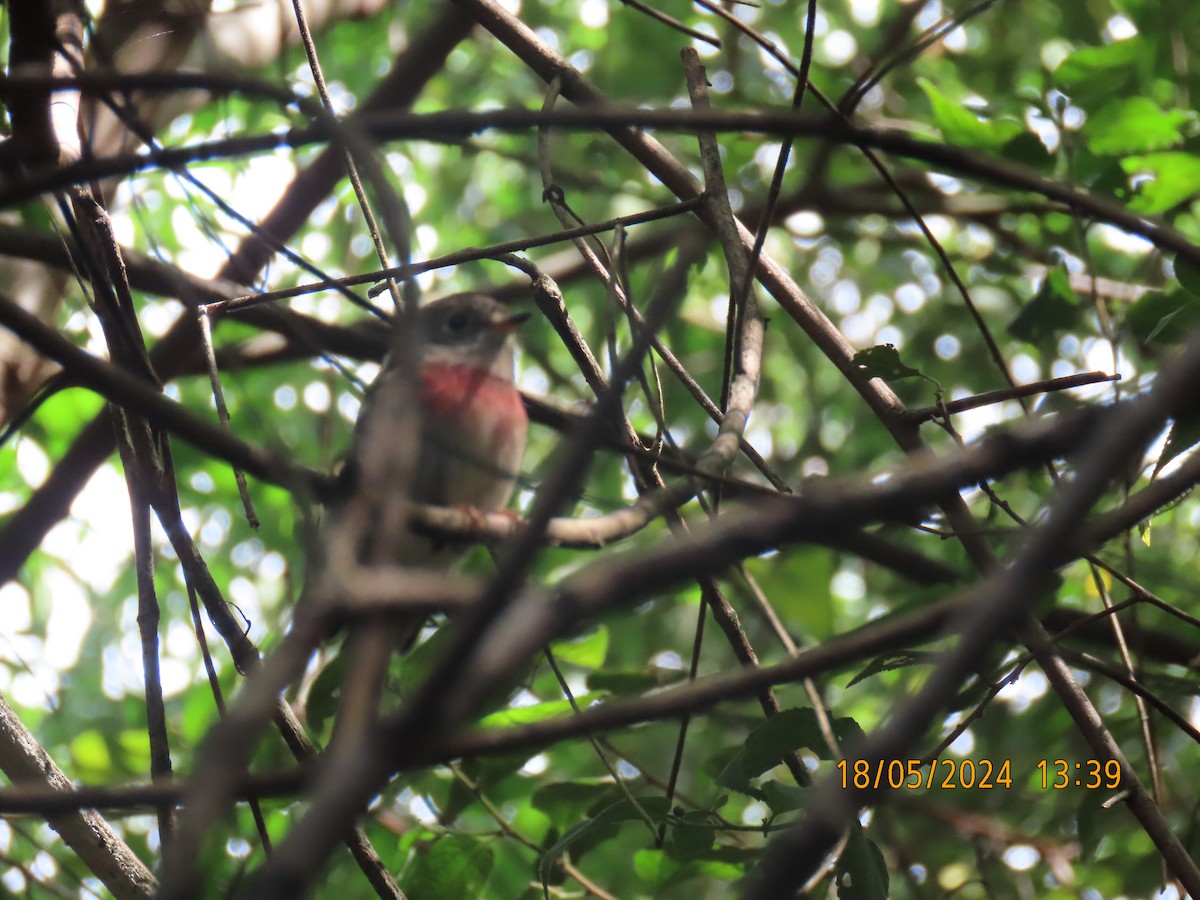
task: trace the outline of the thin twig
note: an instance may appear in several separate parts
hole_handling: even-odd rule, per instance
[[[212,341],[212,332],[209,314],[205,307],[199,307],[197,311],[197,317],[205,359],[207,364],[218,420],[222,428],[229,430],[229,414],[220,380],[219,372]],[[260,524],[250,497],[243,470],[235,465],[233,471],[247,521],[251,528],[257,529]]]
[[[947,401],[939,406],[931,406],[909,409],[900,414],[900,418],[916,423],[934,420],[947,413],[955,414],[1018,398],[1070,389],[1092,384],[1121,380],[1121,374],[1112,375],[1102,372],[1086,372],[983,393],[953,401]]]

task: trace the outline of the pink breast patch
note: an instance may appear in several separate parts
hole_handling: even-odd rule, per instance
[[[462,364],[429,364],[422,367],[420,381],[423,412],[428,418],[449,420],[461,427],[475,424],[485,430],[524,430],[527,421],[523,403],[514,385],[475,367]]]

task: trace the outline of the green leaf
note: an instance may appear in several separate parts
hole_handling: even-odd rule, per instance
[[[1039,136],[1027,131],[1023,131],[1004,143],[1001,152],[1004,158],[1028,167],[1047,171],[1053,164],[1054,160]]]
[[[1035,344],[1042,344],[1055,341],[1060,333],[1077,325],[1082,314],[1082,307],[1070,285],[1068,272],[1061,268],[1055,268],[1048,272],[1034,298],[1024,306],[1007,328],[1012,336]]]
[[[469,787],[457,778],[448,784],[448,792],[439,807],[439,824],[448,828],[465,809],[476,803],[481,792],[488,793],[507,779],[514,776],[527,762],[531,754],[527,749],[519,752],[492,756],[468,758],[460,764],[461,770],[474,787]]]
[[[546,814],[554,823],[561,823],[581,817],[590,809],[606,798],[611,800],[614,793],[618,788],[610,782],[580,780],[580,781],[552,783],[539,788],[533,794],[531,800],[532,805]]]
[[[877,845],[867,837],[861,826],[855,825],[852,829],[846,845],[838,859],[836,879],[839,900],[888,900],[890,881],[885,860]]]
[[[793,783],[785,783],[772,779],[763,782],[760,789],[763,800],[775,816],[803,809],[808,796],[807,792]]]
[[[742,763],[742,750],[737,749],[732,758],[716,778],[716,782],[719,786],[728,788],[739,793],[765,802],[766,797],[761,788],[755,786],[745,772]]]
[[[923,651],[897,651],[879,656],[874,659],[848,682],[847,687],[852,686],[866,679],[887,671],[892,671],[928,663],[934,655]]]
[[[489,843],[476,838],[459,835],[444,835],[427,847],[419,848],[415,853],[403,879],[406,895],[414,900],[441,900],[448,897],[468,899],[483,896],[487,881],[494,863],[494,852]]]
[[[574,710],[570,702],[564,698],[558,700],[546,701],[525,706],[509,708],[492,713],[479,720],[479,726],[485,728],[495,728],[529,724],[560,716],[566,716],[572,714]],[[598,693],[586,693],[576,697],[575,701],[580,707],[584,707],[593,701],[599,699],[602,695]]]
[[[814,711],[805,707],[785,710],[767,719],[753,729],[741,747],[736,750],[716,779],[718,785],[761,800],[767,799],[762,789],[753,785],[750,780],[758,777],[781,763],[788,754],[805,748],[825,759],[831,758]],[[839,744],[853,743],[862,738],[862,730],[852,718],[838,718],[830,722]]]
[[[816,714],[811,708],[802,707],[784,710],[768,718],[752,730],[743,745],[742,766],[747,775],[752,777],[760,775],[780,763],[788,753],[802,749],[809,749],[822,758],[829,758],[829,752],[825,745]],[[840,741],[845,735],[838,735],[837,731],[851,728],[857,732],[857,725],[850,719],[839,719],[831,722]]]
[[[81,769],[88,770],[92,773],[108,774],[112,764],[111,755],[104,737],[98,731],[88,730],[77,734],[70,742],[71,756],[75,764]]]
[[[788,623],[790,628],[819,640],[829,637],[834,631],[836,608],[830,587],[837,565],[836,553],[822,547],[797,547],[765,558],[752,558],[745,561],[746,570],[753,575],[764,594],[771,598],[773,606],[782,620]]]
[[[1086,794],[1080,798],[1075,814],[1080,845],[1080,861],[1089,862],[1094,859],[1096,853],[1105,837],[1111,835],[1111,829],[1107,827],[1105,812],[1101,805]]]
[[[1094,154],[1087,146],[1079,146],[1074,156],[1074,175],[1079,185],[1087,188],[1094,193],[1125,199],[1132,194],[1129,174],[1126,170],[1127,159],[1119,159],[1111,156]],[[1068,218],[1064,220],[1070,225],[1072,220]]]
[[[1148,53],[1149,49],[1140,35],[1129,39],[1098,47],[1085,47],[1070,53],[1054,71],[1054,80],[1065,92],[1073,96],[1104,96],[1103,92],[1117,89],[1131,77],[1134,69]]]
[[[918,84],[927,96],[937,125],[948,142],[962,147],[998,150],[1015,137],[1026,130],[1021,123],[1011,120],[990,120],[982,118],[961,104],[948,98],[929,79],[919,78]]]
[[[920,371],[905,364],[901,360],[898,352],[893,344],[884,344],[865,349],[856,353],[852,359],[852,364],[867,378],[879,377],[888,383],[910,377],[924,377]]]
[[[751,864],[747,858],[736,862],[728,861],[722,856],[714,859],[722,852],[722,848],[717,847],[706,858],[691,861],[680,867],[678,871],[660,885],[660,891],[665,890],[690,879],[706,877],[718,882],[734,882],[744,877],[747,867]]]
[[[614,833],[619,825],[625,822],[642,819],[638,806],[656,822],[661,821],[667,814],[670,804],[666,797],[659,796],[637,798],[638,807],[628,799],[623,799],[605,808],[586,820],[573,826],[543,855],[538,864],[538,872],[544,891],[548,896],[548,885],[553,868],[559,857],[572,848],[577,848],[576,859],[587,849]]]
[[[671,857],[677,860],[685,861],[703,856],[715,843],[716,833],[709,820],[709,814],[702,810],[692,810],[684,813],[680,821],[672,823],[668,829],[666,848]]]
[[[92,391],[79,388],[58,390],[46,399],[36,414],[36,423],[45,429],[39,437],[39,442],[47,453],[56,457],[64,453],[77,436],[78,424],[89,420],[99,413],[105,403],[104,399]]]
[[[1196,298],[1200,299],[1200,267],[1180,255],[1176,255],[1173,262],[1174,273],[1182,288]]]
[[[211,693],[206,684],[203,689],[189,691],[184,701],[183,718],[181,731],[185,740],[194,745],[199,742],[217,718],[218,712]]]
[[[123,761],[126,765],[135,770],[150,766],[150,747],[147,735],[144,730],[127,729],[120,732],[117,736],[116,744],[124,758]]]
[[[1153,290],[1145,294],[1132,304],[1126,314],[1125,323],[1133,337],[1142,343],[1154,346],[1170,346],[1180,344],[1191,331],[1200,326],[1200,300],[1183,291],[1175,291],[1169,294]]]
[[[1182,152],[1168,152],[1129,157],[1121,160],[1122,169],[1130,176],[1145,176],[1144,180],[1138,180],[1135,194],[1129,205],[1134,212],[1152,215],[1162,213],[1191,199],[1200,193],[1200,157],[1194,154]]]
[[[1120,155],[1163,150],[1181,143],[1184,138],[1183,127],[1194,120],[1194,115],[1179,109],[1163,110],[1148,97],[1135,96],[1113,100],[1088,117],[1083,129],[1089,147],[1095,154]]]
[[[408,696],[426,679],[455,640],[454,628],[442,627],[432,633],[427,640],[415,645],[400,661],[397,678],[402,696]]]
[[[594,669],[602,666],[607,656],[609,641],[608,627],[600,626],[592,633],[583,637],[571,640],[557,642],[551,645],[551,650],[559,662],[572,664],[583,668]]]
[[[338,653],[321,670],[313,682],[307,698],[306,709],[309,724],[318,733],[323,732],[327,722],[336,712],[340,697],[341,686],[345,675],[346,653]]]
[[[1200,416],[1191,415],[1178,418],[1173,421],[1166,441],[1154,468],[1153,477],[1157,477],[1158,473],[1172,460],[1182,453],[1200,444]]]
[[[680,864],[661,849],[644,848],[634,853],[634,870],[641,879],[657,889],[663,887],[669,879],[677,875],[680,869]]]
[[[658,666],[653,666],[648,670],[607,670],[591,672],[586,679],[586,685],[591,690],[619,694],[641,693],[681,681],[687,675],[683,671],[663,668]]]

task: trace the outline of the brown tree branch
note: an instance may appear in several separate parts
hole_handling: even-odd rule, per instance
[[[48,822],[104,885],[120,900],[154,897],[158,884],[153,874],[112,830],[99,814],[89,809],[48,815]],[[13,783],[40,785],[53,792],[68,792],[74,789],[72,783],[26,728],[4,698],[0,697],[0,768]]]

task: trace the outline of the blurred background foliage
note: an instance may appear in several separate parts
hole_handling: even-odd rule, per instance
[[[811,84],[837,103],[869,73],[878,73],[852,112],[856,121],[991,155],[1163,221],[1194,241],[1200,236],[1198,121],[1200,5],[1179,0],[1110,0],[959,3],[835,0],[817,7]],[[500,897],[578,896],[586,890],[554,863],[567,858],[596,887],[619,897],[730,897],[771,831],[802,816],[806,794],[779,762],[793,749],[820,775],[836,771],[808,718],[768,735],[756,702],[728,703],[692,720],[673,803],[664,800],[678,726],[671,721],[598,737],[625,785],[619,788],[588,740],[562,741],[532,756],[475,759],[397,780],[362,820],[383,859],[411,898]],[[938,451],[1007,423],[1140,392],[1199,317],[1200,282],[1150,243],[1010,184],[977,182],[893,157],[884,161],[945,251],[1017,384],[1095,370],[1122,380],[954,415],[953,432],[921,426]],[[814,888],[815,897],[1100,897],[1154,895],[1163,875],[1153,846],[1124,810],[1099,808],[1111,791],[1042,787],[1039,760],[1086,761],[1088,749],[1034,667],[994,698],[984,697],[1017,663],[1019,649],[986,660],[922,752],[929,752],[984,700],[988,705],[942,756],[1011,764],[1012,788],[897,791],[864,817],[835,873]],[[148,772],[135,577],[117,459],[102,468],[14,581],[1,588],[0,688],[70,777],[92,785],[144,780]],[[919,375],[892,385],[910,407],[1005,388],[1006,379],[937,255],[895,195],[856,148],[806,139],[794,147],[766,247],[859,350],[890,344]],[[415,222],[416,259],[550,233],[559,227],[543,198],[534,134],[485,132],[464,141],[396,141],[378,149]],[[318,512],[309,499],[253,482],[260,527],[246,524],[229,468],[176,440],[175,457],[186,522],[254,641],[268,651],[285,630],[311,558]],[[769,323],[762,380],[747,438],[794,489],[810,478],[877,472],[903,456],[852,386],[771,299],[764,300]],[[678,51],[694,41],[621,2],[524,0],[508,6],[615,101],[658,108],[688,106]],[[945,596],[948,585],[924,586],[852,554],[803,545],[747,561],[745,568],[801,647]],[[332,472],[347,447],[362,389],[322,359],[224,370],[221,374],[236,434],[302,464]],[[686,678],[701,595],[695,584],[652,596],[554,648],[578,703],[640,693]],[[112,204],[123,243],[206,278],[246,232],[174,173],[150,169],[121,181]],[[175,770],[187,774],[196,746],[217,715],[194,636],[182,572],[159,533],[156,577],[163,607],[163,677]],[[591,223],[673,202],[665,188],[603,134],[557,132],[549,138],[554,176],[579,217]],[[430,4],[391,4],[368,16],[335,21],[318,35],[318,51],[339,112],[368,97],[399,51],[429,26]],[[545,85],[488,34],[478,31],[452,51],[414,105],[417,112],[540,106]],[[719,49],[697,41],[719,111],[790,103],[795,79],[759,45],[698,4],[660,0],[655,7],[722,42]],[[1100,557],[1170,605],[1193,612],[1198,509],[1185,501],[1101,550]],[[44,403],[0,452],[0,509],[18,511],[101,405],[93,393],[70,387]],[[712,397],[719,396],[728,282],[716,243],[662,338]],[[100,890],[44,825],[23,819],[0,821],[1,882],[11,895],[96,894]],[[891,660],[864,661],[819,683],[832,718],[869,732],[927,673],[929,642]],[[192,164],[189,171],[253,220],[262,216],[321,147]],[[373,269],[373,250],[345,180],[287,243],[332,276]],[[161,130],[168,145],[263,133],[299,122],[268,101],[231,96],[185,111]],[[592,396],[554,331],[535,318],[523,331],[520,386],[567,406]],[[1196,743],[1175,725],[1152,719],[1164,810],[1194,850]],[[732,132],[719,137],[734,210],[756,225],[780,147],[778,138]],[[581,272],[568,244],[525,254],[559,279],[571,314],[601,359],[613,317],[604,285]],[[651,296],[685,225],[671,219],[627,231],[628,295],[639,306]],[[556,677],[540,658],[484,722],[491,727],[570,713]],[[1078,675],[1140,772],[1150,772],[1132,696],[1077,655]],[[807,6],[790,0],[726,8],[798,64]],[[1145,640],[1133,648],[1146,687],[1195,721],[1191,670]],[[212,885],[228,887],[263,854],[243,808],[204,863]],[[1067,567],[1044,613],[1101,609],[1101,589],[1125,600],[1129,589],[1081,562]],[[328,739],[339,668],[335,643],[293,698],[319,742]],[[613,510],[636,496],[622,461],[600,456],[571,515]],[[682,446],[703,449],[713,425],[662,365],[665,420]],[[886,528],[888,538],[968,573],[966,558],[932,510],[924,522]],[[741,573],[721,579],[763,664],[786,659]],[[420,276],[425,296],[516,282],[504,265],[483,261]],[[1054,490],[1046,471],[1032,469],[993,486],[1008,510],[1034,521]],[[1022,527],[981,490],[965,494],[998,553],[1011,549]],[[533,427],[517,507],[527,510],[561,435]],[[311,94],[304,54],[293,46],[249,74]],[[103,350],[78,288],[69,291],[55,323],[81,346]],[[287,300],[293,309],[346,325],[364,316],[333,291]],[[372,896],[348,855],[338,855],[317,896]],[[1145,604],[1126,614],[1144,635],[1161,628],[1200,651],[1200,635]],[[531,579],[552,584],[595,554],[552,549],[539,554]],[[143,814],[116,819],[120,832],[148,862],[159,853],[154,817]],[[139,319],[151,341],[184,311],[177,302],[138,294]],[[739,665],[710,622],[698,668],[703,676]],[[169,385],[170,396],[211,416],[208,380],[189,376]],[[277,256],[252,289],[288,288],[313,277]],[[428,668],[437,637],[396,663],[394,692]],[[266,800],[269,832],[281,838],[300,804]],[[1151,479],[1163,439],[1105,503]],[[1075,638],[1066,646],[1120,667],[1110,640]],[[729,767],[754,734],[768,746],[757,772]],[[257,329],[226,320],[216,334],[222,348],[256,340]],[[669,133],[662,141],[698,174],[695,138]],[[642,432],[656,429],[650,406],[631,389],[626,408]],[[53,227],[40,201],[8,213],[30,227]],[[273,737],[255,759],[262,770],[291,762]],[[218,645],[214,660],[227,696],[240,679]],[[811,706],[799,685],[777,687],[785,711]],[[660,842],[627,798],[671,824]],[[647,547],[667,534],[659,523],[627,542]],[[365,384],[376,364],[344,360]],[[1171,451],[1187,456],[1194,441],[1179,435]],[[469,565],[485,573],[492,563],[481,550]],[[734,474],[756,478],[743,459]]]

